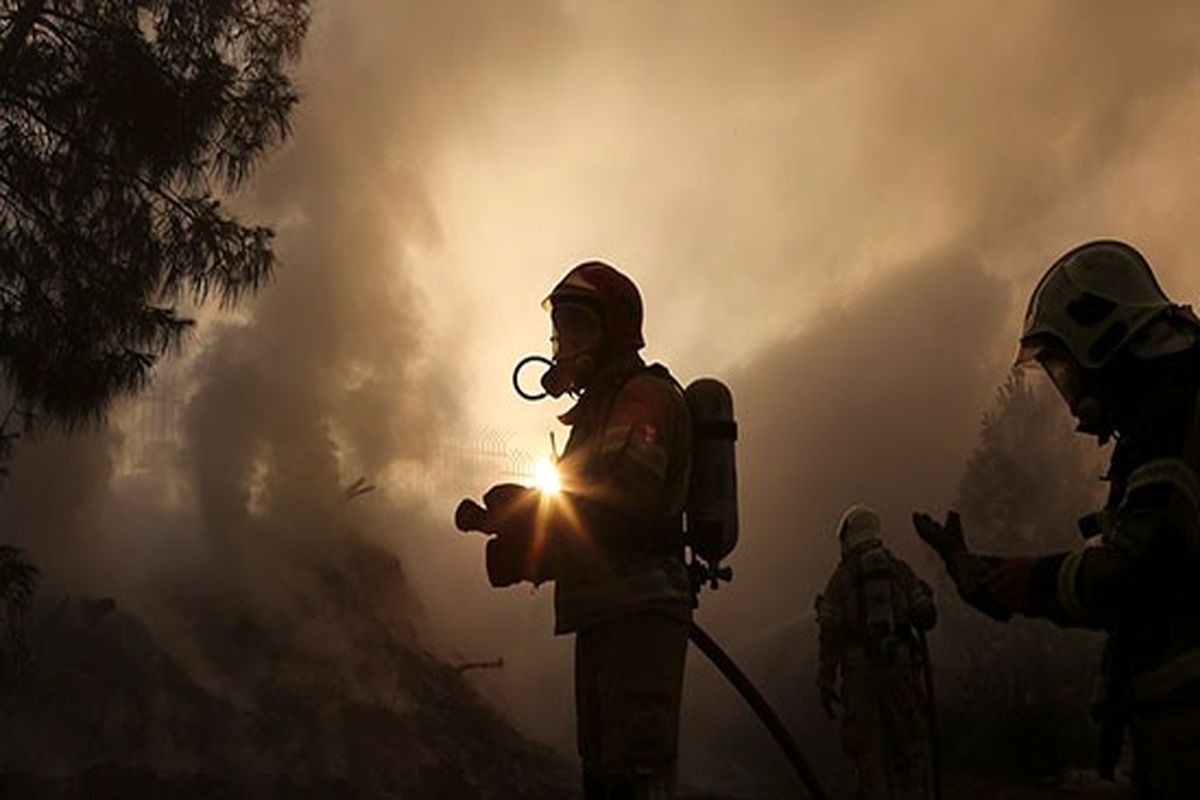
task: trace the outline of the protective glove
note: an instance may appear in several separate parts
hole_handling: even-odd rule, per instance
[[[463,531],[478,531],[493,535],[486,544],[485,560],[489,581],[493,587],[505,587],[527,580],[537,584],[552,578],[544,541],[538,541],[536,528],[540,494],[538,490],[510,483],[494,485],[483,495],[483,507],[468,499],[460,503],[455,515],[456,526]]]
[[[959,553],[967,551],[959,514],[954,511],[949,511],[944,524],[938,522],[926,513],[916,512],[912,515],[913,525],[921,539],[929,545],[948,563]]]
[[[455,511],[455,526],[462,531],[475,531],[499,535],[530,528],[537,508],[538,490],[510,483],[494,485],[484,494],[482,506],[469,498],[462,500]]]
[[[1036,559],[1025,557],[1003,559],[993,566],[986,576],[986,586],[989,593],[999,603],[1014,612],[1027,614],[1033,606],[1032,583],[1032,575]]]
[[[518,534],[532,530],[540,494],[536,489],[511,483],[502,483],[489,488],[483,495],[483,503],[487,511],[489,526],[493,528],[501,535]]]
[[[950,510],[944,523],[939,523],[926,513],[915,512],[912,518],[914,527],[919,536],[937,552],[944,562],[961,598],[970,605],[990,617],[999,621],[1008,621],[1016,609],[992,591],[990,584],[991,574],[1004,560],[992,557],[983,557],[972,554],[967,547],[961,524],[961,519],[957,512]]]
[[[820,698],[821,705],[827,715],[831,719],[837,719],[838,715],[837,711],[837,707],[844,705],[839,695],[831,684],[823,682],[819,684]]]
[[[512,535],[497,535],[488,540],[485,550],[485,563],[489,582],[493,587],[502,588],[528,580],[536,585],[551,577],[543,573],[541,554],[535,551],[532,536]]]

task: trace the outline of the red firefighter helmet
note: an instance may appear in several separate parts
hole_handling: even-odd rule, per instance
[[[555,286],[542,303],[549,310],[562,303],[577,303],[593,310],[598,314],[605,328],[606,339],[611,347],[618,349],[640,350],[645,344],[642,334],[643,308],[639,291],[631,279],[610,265],[600,261],[586,261],[572,268]]]

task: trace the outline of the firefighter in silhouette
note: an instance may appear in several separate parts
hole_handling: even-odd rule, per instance
[[[1053,381],[1083,434],[1116,441],[1109,470],[1110,494],[1104,509],[1079,521],[1086,543],[1074,552],[1035,557],[1000,558],[975,555],[967,547],[958,515],[952,512],[942,524],[925,514],[914,514],[916,530],[942,556],[962,598],[983,612],[1003,621],[1015,614],[1045,618],[1063,626],[1107,630],[1103,687],[1094,709],[1101,724],[1101,774],[1111,777],[1128,728],[1132,742],[1135,795],[1140,798],[1200,797],[1200,322],[1190,308],[1170,302],[1145,259],[1132,247],[1119,241],[1096,241],[1081,246],[1058,258],[1036,287],[1027,310],[1018,363],[1040,365]]]
[[[909,566],[886,549],[880,540],[881,524],[879,514],[864,505],[854,505],[845,512],[836,530],[841,545],[841,561],[816,603],[820,646],[818,682],[822,705],[831,718],[837,717],[836,706],[842,704],[842,747],[854,766],[857,800],[932,797],[930,698],[926,681],[927,657],[923,634],[937,623],[931,587],[917,578]]]
[[[541,381],[549,395],[571,394],[578,402],[558,419],[572,430],[558,464],[561,490],[553,495],[508,483],[494,487],[484,495],[485,515],[458,525],[496,534],[487,545],[487,567],[492,585],[555,580],[556,634],[575,634],[575,680],[578,748],[582,761],[585,798],[669,799],[674,787],[682,681],[694,595],[683,559],[682,514],[689,478],[691,438],[688,412],[681,390],[663,366],[647,366],[638,353],[643,348],[641,296],[631,280],[611,266],[593,261],[573,267],[544,300],[552,321],[553,364]]]

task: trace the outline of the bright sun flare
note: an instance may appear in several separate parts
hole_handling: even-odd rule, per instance
[[[549,458],[540,458],[535,463],[530,477],[534,487],[547,494],[557,493],[560,489],[560,483],[557,468]]]

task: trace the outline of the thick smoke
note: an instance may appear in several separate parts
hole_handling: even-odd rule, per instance
[[[901,554],[910,555],[906,518],[915,502],[944,504],[951,497],[977,429],[978,412],[991,395],[990,378],[1005,371],[1003,360],[980,356],[996,352],[1012,298],[1007,284],[984,273],[971,255],[947,253],[878,283],[849,306],[822,314],[807,333],[769,349],[749,367],[729,376],[740,405],[742,458],[741,471],[745,551],[736,557],[748,587],[788,587],[794,614],[806,609],[838,553],[833,530],[842,511],[853,502],[867,502],[880,510]],[[742,591],[735,585],[727,602],[748,603],[733,618],[770,618],[782,598],[767,591]],[[750,610],[751,597],[762,606]]]
[[[398,553],[412,529],[433,526],[425,499],[399,478],[429,460],[436,432],[455,420],[454,367],[439,358],[421,321],[420,294],[407,266],[410,251],[438,240],[425,182],[443,135],[474,117],[484,76],[500,64],[512,77],[536,66],[548,51],[528,44],[556,20],[552,10],[525,6],[522,30],[506,31],[503,5],[479,6],[466,18],[451,9],[376,3],[349,14],[322,9],[299,81],[310,102],[296,120],[297,135],[242,202],[253,215],[279,221],[279,279],[243,311],[206,320],[191,359],[163,366],[174,391],[158,387],[143,404],[167,403],[173,418],[162,430],[145,430],[136,407],[115,419],[115,427],[69,441],[53,435],[23,446],[4,498],[4,530],[44,568],[46,606],[32,638],[36,656],[6,719],[4,770],[32,763],[58,774],[109,759],[170,770],[213,770],[248,775],[282,773],[299,782],[354,777],[355,785],[421,796],[549,796],[562,790],[556,764],[526,746],[481,705],[454,669],[431,658],[417,631],[424,621]],[[97,703],[38,708],[54,690],[66,697],[97,693]],[[131,454],[117,429],[155,446]],[[108,672],[127,672],[130,679],[103,683]],[[357,498],[347,487],[378,487]]]
[[[1052,257],[1085,238],[1117,234],[1140,244],[1169,277],[1180,275],[1180,296],[1200,287],[1186,272],[1185,239],[1200,164],[1191,145],[1198,121],[1188,100],[1196,82],[1196,12],[1185,2],[1141,8],[1117,2],[1016,3],[1000,14],[988,3],[870,4],[834,9],[820,2],[689,3],[686,7],[621,2],[573,6],[578,32],[562,71],[511,88],[492,128],[450,165],[440,203],[447,266],[486,261],[502,268],[465,286],[463,296],[484,310],[503,299],[525,341],[510,333],[479,344],[474,366],[484,386],[503,387],[512,355],[542,339],[532,301],[573,258],[602,254],[634,273],[648,297],[650,346],[687,375],[750,360],[765,342],[795,333],[831,302],[844,303],[872,280],[951,249],[975,254],[988,270],[1031,284]]]
[[[238,198],[248,214],[277,222],[280,269],[275,282],[235,315],[206,316],[187,359],[162,366],[170,391],[156,385],[149,402],[166,401],[179,417],[129,475],[122,474],[122,433],[138,427],[138,415],[119,416],[115,428],[68,440],[53,435],[25,444],[5,495],[6,529],[39,560],[91,590],[123,591],[138,570],[112,572],[99,550],[117,545],[156,549],[164,538],[183,553],[175,567],[191,572],[196,556],[231,583],[218,590],[270,595],[275,589],[256,572],[288,552],[317,552],[353,532],[369,542],[395,544],[408,526],[429,525],[425,501],[402,478],[428,461],[436,435],[459,419],[455,360],[437,348],[422,320],[426,299],[408,266],[413,250],[437,246],[439,232],[428,185],[447,139],[485,120],[484,103],[498,73],[519,81],[553,59],[559,16],[551,4],[526,4],[515,23],[503,3],[473,4],[469,15],[447,4],[379,3],[320,8],[298,80],[306,101],[295,121],[296,136],[266,167],[249,196]],[[379,490],[351,504],[343,490],[361,475]],[[98,529],[114,528],[113,514],[138,527],[95,545]],[[157,530],[166,514],[174,530]]]
[[[45,571],[44,595],[112,595],[146,621],[200,682],[231,702],[246,702],[246,686],[290,662],[283,656],[247,667],[255,680],[213,657],[232,625],[268,639],[305,668],[317,662],[361,696],[391,691],[370,667],[372,641],[430,643],[450,658],[505,656],[506,669],[477,683],[530,733],[570,749],[568,642],[550,640],[546,592],[491,593],[484,587],[477,542],[447,539],[448,497],[411,478],[430,471],[440,434],[485,426],[545,429],[548,408],[519,410],[507,393],[507,368],[546,334],[535,304],[555,276],[578,257],[607,256],[637,277],[647,299],[650,350],[684,377],[722,371],[734,388],[742,432],[743,539],[733,585],[703,599],[701,615],[816,748],[829,736],[811,699],[811,600],[836,559],[831,529],[844,504],[862,499],[882,509],[895,547],[925,573],[936,568],[906,535],[910,508],[954,502],[982,413],[1008,370],[1024,294],[1054,255],[1090,236],[1123,235],[1145,249],[1174,297],[1200,293],[1186,232],[1200,193],[1200,154],[1196,151],[1200,16],[1190,3],[1057,2],[892,4],[559,2],[368,2],[324,5],[306,49],[295,140],[269,163],[244,203],[249,214],[279,222],[279,279],[236,315],[207,321],[187,357],[163,370],[177,388],[178,433],[128,469],[135,431],[126,420],[89,436],[22,444],[0,501],[4,538],[24,545]],[[787,794],[781,764],[711,758],[714,746],[771,752],[712,672],[693,659],[684,742],[685,775]],[[378,489],[349,502],[342,490],[361,475]]]
[[[829,765],[837,764],[829,728],[815,701],[816,630],[810,609],[837,562],[836,521],[850,503],[867,502],[882,512],[887,545],[932,579],[934,562],[923,552],[907,521],[915,505],[943,507],[951,503],[979,424],[976,409],[987,404],[989,376],[1004,373],[1003,361],[978,357],[995,350],[1012,299],[1008,285],[984,272],[969,254],[947,253],[874,285],[849,306],[824,313],[807,333],[773,347],[751,366],[729,376],[739,404],[741,461],[742,541],[732,561],[735,576],[731,586],[701,598],[700,621],[722,640],[800,732],[804,745]],[[714,780],[754,785],[756,797],[787,796],[794,779],[763,734],[707,666],[694,662],[689,691],[695,735],[685,753]]]

